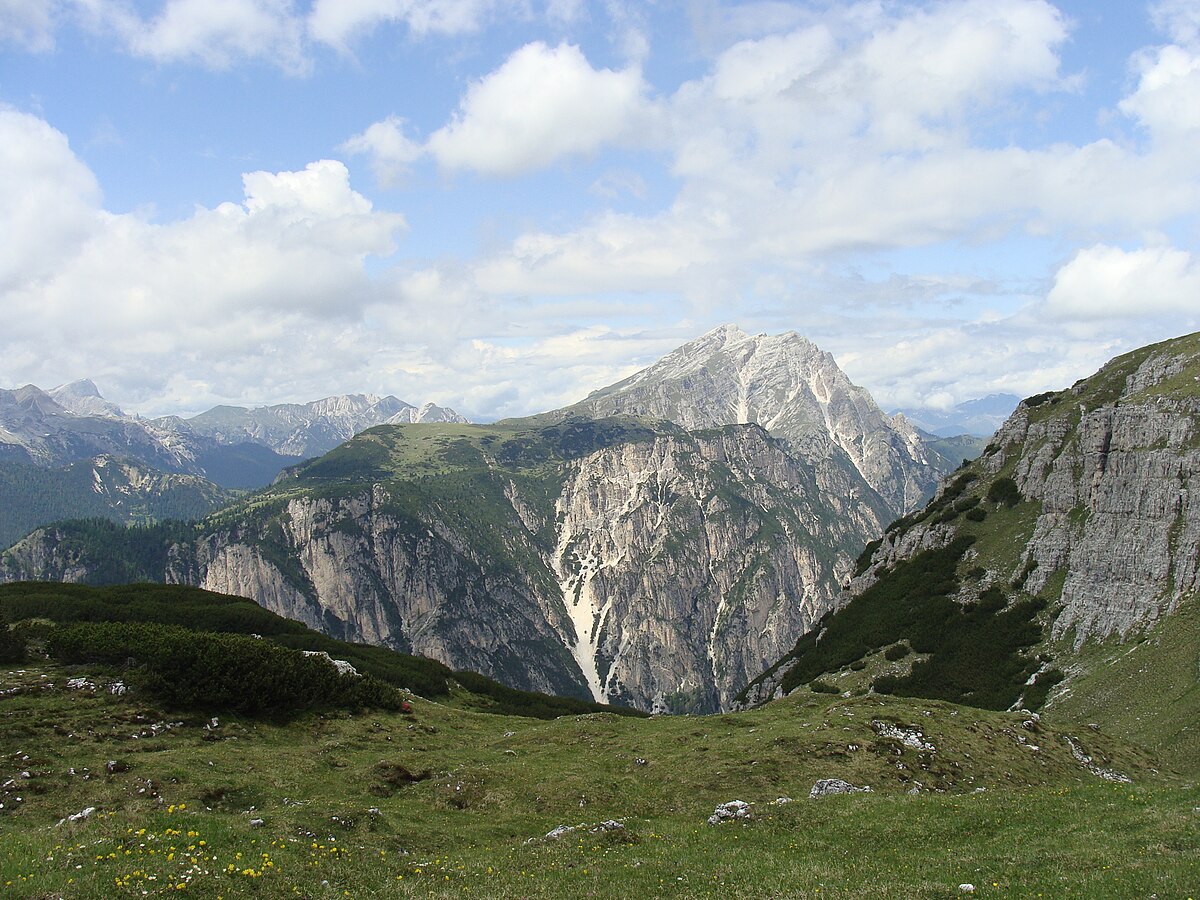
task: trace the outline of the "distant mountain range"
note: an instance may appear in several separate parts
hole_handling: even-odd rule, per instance
[[[960,403],[947,410],[926,407],[904,408],[896,410],[916,427],[937,437],[951,437],[964,434],[988,438],[1006,421],[1021,400],[1017,395],[1003,393],[994,393],[981,398]]]
[[[191,418],[168,417],[149,419],[129,414],[103,398],[92,381],[84,379],[46,391],[30,384],[16,390],[0,390],[0,460],[57,468],[105,454],[148,465],[165,472],[203,476],[226,488],[251,488],[268,484],[285,466],[327,452],[360,431],[378,424],[408,422],[467,422],[452,410],[428,403],[418,408],[392,396],[382,397],[366,394],[337,396],[302,404],[284,404],[255,408],[219,406]]]
[[[60,518],[98,516],[125,524],[153,522],[165,518],[195,520],[230,500],[240,491],[264,487],[285,468],[328,451],[360,431],[378,424],[420,421],[467,421],[453,411],[430,403],[418,408],[390,396],[356,395],[332,397],[305,404],[283,404],[259,408],[217,407],[190,419],[174,417],[143,419],[104,399],[92,381],[84,379],[46,391],[32,385],[13,390],[0,390],[0,548],[35,527]]]

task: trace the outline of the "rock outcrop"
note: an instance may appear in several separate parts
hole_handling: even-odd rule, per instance
[[[1141,349],[1114,359],[1096,374],[1066,390],[1031,397],[1021,403],[979,458],[945,481],[925,510],[891,524],[836,604],[848,608],[877,588],[893,593],[905,565],[970,540],[952,572],[953,597],[965,612],[976,608],[1042,610],[1030,624],[1033,643],[1021,654],[1029,677],[1016,702],[1032,694],[1042,703],[1049,688],[1038,688],[1040,677],[1069,690],[1071,678],[1085,669],[1073,654],[1089,641],[1129,639],[1163,622],[1200,589],[1200,503],[1193,502],[1200,487],[1200,335],[1191,335]],[[797,682],[788,671],[819,674],[796,663],[807,650],[799,646],[751,684],[740,700],[749,706],[766,701]],[[863,655],[875,652],[904,635],[875,635]],[[828,672],[846,684],[848,672]]]
[[[1192,502],[1200,485],[1200,339],[1191,335],[1114,359],[1097,374],[1064,391],[1031,398],[1022,403],[996,435],[979,462],[986,479],[1012,478],[1023,500],[1037,502],[1036,521],[1028,540],[1010,554],[1005,570],[994,573],[1003,580],[1020,579],[1026,593],[1037,594],[1061,579],[1061,610],[1053,624],[1054,637],[1072,633],[1075,645],[1148,626],[1173,612],[1182,598],[1196,592],[1200,558],[1200,504]],[[887,536],[864,577],[856,580],[852,592],[861,592],[887,567],[921,549],[945,545],[957,529],[951,524],[925,521]]]

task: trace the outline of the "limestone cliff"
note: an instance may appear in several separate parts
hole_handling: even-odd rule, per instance
[[[892,523],[837,604],[848,608],[877,588],[890,589],[903,565],[966,537],[974,542],[957,563],[955,599],[967,606],[992,598],[1011,607],[1022,602],[1043,603],[1042,634],[1027,656],[1035,670],[1064,669],[1068,676],[1080,669],[1072,661],[1087,644],[1110,637],[1130,638],[1162,622],[1197,592],[1200,561],[1200,504],[1193,502],[1200,484],[1200,335],[1191,335],[1119,356],[1095,375],[1066,390],[1025,399],[995,436],[982,457],[945,482],[925,510]],[[790,660],[758,680],[744,698],[746,702],[763,701],[778,692],[793,664]]]

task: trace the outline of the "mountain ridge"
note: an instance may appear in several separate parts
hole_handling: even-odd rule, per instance
[[[950,605],[938,605],[938,634],[947,634],[946,621],[966,623],[970,615],[1007,615],[1022,607],[1029,629],[1015,636],[1004,665],[1012,665],[1010,682],[989,686],[998,703],[1086,711],[1090,721],[1120,725],[1126,735],[1197,760],[1194,724],[1200,711],[1200,638],[1191,624],[1200,592],[1200,506],[1193,501],[1200,478],[1200,334],[1192,334],[1123,354],[1069,388],[1024,399],[979,458],[948,479],[925,509],[895,521],[860,559],[858,572],[822,627],[751,684],[742,699],[752,703],[819,682],[837,689],[887,690],[968,702],[970,683],[948,666],[945,645],[923,638],[899,617],[890,631],[865,626],[913,602],[902,592],[902,576],[954,548],[956,559],[938,564]],[[1168,647],[1187,672],[1142,684],[1142,673],[1160,670],[1152,658],[1154,646]],[[1097,691],[1116,700],[1109,708],[1088,701]],[[969,641],[995,643],[995,637],[981,632]],[[1090,687],[1076,696],[1076,684]]]

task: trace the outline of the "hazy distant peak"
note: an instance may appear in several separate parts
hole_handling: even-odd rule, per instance
[[[73,414],[80,416],[97,416],[119,418],[126,418],[127,414],[118,406],[104,399],[96,385],[91,379],[83,378],[56,387],[47,393],[62,407]]]
[[[56,387],[50,393],[54,396],[91,397],[102,398],[98,388],[91,379],[83,378]]]

